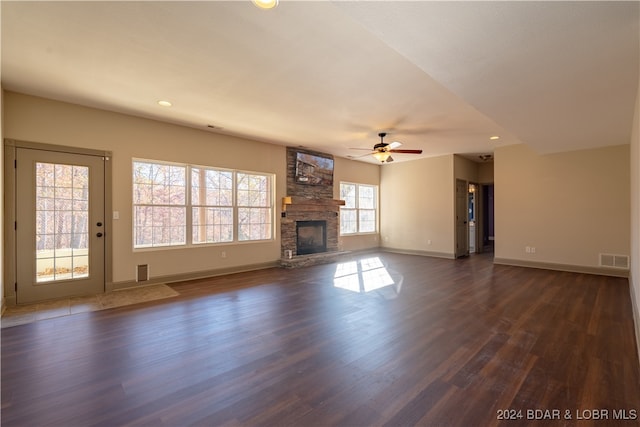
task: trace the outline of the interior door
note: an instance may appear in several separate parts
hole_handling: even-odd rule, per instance
[[[469,183],[468,186],[468,234],[468,249],[471,254],[478,252],[478,246],[477,242],[478,232],[478,219],[479,215],[478,204],[478,185],[473,183]]]
[[[104,292],[105,278],[105,250],[104,227],[105,203],[104,157],[25,148],[16,148],[16,296],[18,304],[57,298],[100,293]]]
[[[466,181],[458,179],[456,181],[456,205],[455,209],[456,213],[456,245],[455,256],[460,257],[469,255],[468,225],[468,185]]]

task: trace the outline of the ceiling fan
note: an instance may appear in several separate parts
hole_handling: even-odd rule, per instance
[[[384,132],[377,133],[380,138],[380,142],[374,145],[372,153],[369,153],[372,155],[379,161],[382,163],[389,163],[393,161],[393,157],[391,157],[391,153],[417,154],[421,154],[423,150],[407,149],[398,149],[398,147],[402,145],[402,143],[395,141],[389,144],[384,142],[384,137],[388,134]]]

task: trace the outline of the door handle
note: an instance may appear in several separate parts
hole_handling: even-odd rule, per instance
[[[98,237],[102,237],[103,235],[103,233],[99,232],[95,235]]]

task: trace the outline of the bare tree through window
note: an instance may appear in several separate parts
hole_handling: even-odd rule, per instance
[[[134,237],[135,247],[149,247],[186,244],[186,166],[135,161],[133,165]]]
[[[89,167],[83,166],[36,162],[35,166],[36,192],[36,282],[89,277],[88,253],[89,249]]]
[[[193,245],[239,241],[269,240],[273,238],[273,197],[272,193],[273,179],[272,175],[206,167],[137,160],[133,164],[133,198],[134,248],[146,248],[162,246]]]

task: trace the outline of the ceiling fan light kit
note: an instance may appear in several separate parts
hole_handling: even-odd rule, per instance
[[[392,159],[389,152],[383,151],[378,151],[371,154],[378,160],[383,163],[387,162],[392,161]]]
[[[374,145],[372,154],[376,159],[382,163],[389,163],[393,161],[393,157],[391,157],[391,153],[417,154],[421,154],[423,150],[405,149],[396,149],[403,144],[401,142],[395,141],[390,144],[384,142],[384,137],[388,134],[384,132],[377,133],[380,138],[380,142]]]
[[[252,0],[252,1],[256,7],[263,9],[272,9],[278,6],[279,1],[277,0]]]

